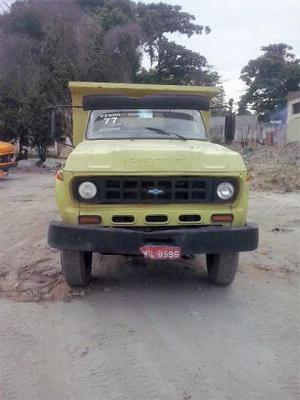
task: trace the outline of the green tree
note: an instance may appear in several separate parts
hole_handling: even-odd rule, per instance
[[[141,69],[142,51],[149,55],[151,62],[160,64],[160,58],[163,53],[167,40],[165,34],[177,32],[186,35],[189,37],[194,34],[209,33],[211,28],[194,23],[195,17],[189,13],[183,12],[180,6],[173,6],[163,3],[153,3],[147,4],[140,2],[136,3],[130,0],[78,0],[81,7],[88,11],[95,18],[102,32],[98,37],[98,45],[103,41],[103,48],[108,59],[113,60],[109,69],[113,75],[117,65],[120,76],[119,81],[134,81],[136,75]]]
[[[215,74],[215,80],[214,84],[218,89],[218,94],[212,100],[211,116],[224,116],[228,115],[228,103],[226,100],[226,95],[225,90],[222,83],[221,78],[217,72],[212,72],[212,74]]]
[[[209,81],[210,77],[209,72],[209,67],[205,58],[200,54],[190,50],[185,47],[169,41],[166,38],[161,39],[158,51],[157,64],[156,68],[158,81],[166,83],[181,84],[203,84]]]
[[[23,129],[22,123],[23,117],[21,112],[21,108],[18,102],[11,99],[3,98],[0,104],[0,140],[9,141],[17,137],[19,132]]]
[[[53,142],[50,134],[51,116],[51,107],[45,95],[40,95],[30,99],[30,103],[21,103],[10,98],[8,99],[3,99],[0,103],[0,139],[9,141],[17,137],[20,139],[20,153],[22,153],[22,149],[25,145],[36,149],[40,158],[41,162],[46,161],[47,150],[48,146]]]
[[[160,45],[159,54],[159,61],[157,60],[149,70],[143,69],[137,74],[136,81],[142,83],[157,83],[166,84],[189,85],[218,86],[219,90],[219,94],[214,101],[214,104],[219,106],[224,104],[225,100],[225,94],[224,89],[221,83],[221,79],[219,75],[208,63],[205,57],[196,52],[190,50],[185,47],[169,41],[165,38],[163,38]]]
[[[175,5],[175,6],[163,3],[153,3],[147,4],[140,2],[137,5],[137,12],[143,36],[143,43],[145,51],[149,54],[151,62],[158,61],[159,65],[160,47],[165,45],[165,35],[171,33],[177,32],[190,37],[195,34],[210,33],[210,27],[194,23],[195,17],[191,14],[182,11],[182,7]]]
[[[99,9],[101,7],[103,7],[105,0],[77,0],[78,5],[83,9],[88,12],[90,12],[92,13]]]
[[[51,119],[51,108],[49,105],[46,95],[41,95],[32,99],[30,105],[25,107],[26,113],[26,127],[28,131],[28,135],[29,143],[32,148],[36,148],[38,152],[41,162],[44,162],[46,159],[48,146],[51,146],[52,140],[50,133]]]
[[[279,114],[282,118],[282,113],[286,107],[287,92],[299,90],[300,78],[300,60],[291,52],[292,47],[283,43],[273,44],[261,48],[263,55],[249,62],[241,71],[241,78],[247,85],[247,92],[241,98],[239,104],[239,113],[243,113],[249,108],[257,113],[260,119],[267,121],[275,117]]]
[[[67,88],[69,80],[80,79],[84,78],[87,55],[86,43],[90,42],[91,31],[93,27],[93,33],[98,29],[96,25],[92,26],[90,17],[86,14],[71,0],[65,0],[67,8],[61,8],[58,3],[51,3],[38,0],[30,0],[14,2],[11,12],[0,17],[0,101],[3,111],[0,116],[2,135],[10,134],[20,138],[21,143],[29,144],[37,148],[41,161],[45,158],[46,148],[51,142],[49,116],[42,113],[42,109],[62,103],[69,103],[69,96]],[[34,129],[34,122],[40,129]],[[11,114],[15,115],[14,119]]]
[[[151,83],[156,82],[180,84],[219,84],[220,78],[207,63],[205,57],[167,40],[167,34],[178,32],[189,37],[195,34],[209,33],[210,28],[196,23],[193,15],[182,11],[181,7],[162,3],[145,3],[128,0],[64,0],[60,2],[40,0],[17,0],[12,5],[9,12],[0,15],[0,136],[19,137],[24,144],[29,143],[37,148],[42,160],[46,157],[47,147],[51,142],[50,133],[49,110],[59,105],[70,103],[68,84],[70,80],[90,81],[145,82]],[[151,59],[152,67],[148,72],[142,68],[142,59],[145,54]]]

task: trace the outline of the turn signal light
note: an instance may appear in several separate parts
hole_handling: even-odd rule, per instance
[[[100,224],[101,222],[101,217],[97,216],[88,215],[86,216],[82,215],[81,217],[80,215],[78,219],[79,223],[79,224],[94,225]]]
[[[62,181],[63,181],[63,173],[61,169],[56,173],[55,179]]]
[[[233,214],[213,214],[211,218],[212,222],[232,222],[234,218]]]

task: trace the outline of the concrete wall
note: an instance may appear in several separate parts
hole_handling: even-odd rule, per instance
[[[286,125],[258,122],[256,115],[244,115],[236,117],[236,127],[235,142],[241,142],[250,145],[257,142],[264,144],[281,144],[286,143]],[[225,117],[218,117],[211,117],[210,136],[211,140],[216,141],[220,143],[224,143],[224,137]]]
[[[300,103],[300,92],[293,92],[289,94],[288,103],[288,108],[287,129],[287,141],[289,142],[296,141],[300,141],[300,111],[299,113],[295,113],[294,106],[295,104]]]
[[[253,115],[247,115],[243,116],[236,116],[236,128],[235,141],[240,142],[253,139],[255,140],[256,136],[257,126],[257,116]],[[221,116],[211,117],[210,134],[211,138],[220,142],[224,142],[225,117]]]

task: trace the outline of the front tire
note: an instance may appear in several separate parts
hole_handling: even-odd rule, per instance
[[[206,256],[208,275],[209,280],[213,283],[219,285],[228,285],[232,283],[235,277],[238,268],[239,258],[239,252],[231,252],[229,253],[211,254],[207,254]]]
[[[88,252],[68,250],[61,250],[61,259],[62,273],[65,279],[69,286],[74,287],[81,287],[86,286],[89,282],[91,277],[92,257],[92,253]]]

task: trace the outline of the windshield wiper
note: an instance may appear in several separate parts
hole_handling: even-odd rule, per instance
[[[154,132],[159,134],[166,135],[170,136],[173,135],[181,139],[182,140],[186,141],[187,139],[181,135],[175,132],[170,131],[166,131],[160,128],[150,127],[145,127],[145,129],[150,130]]]

